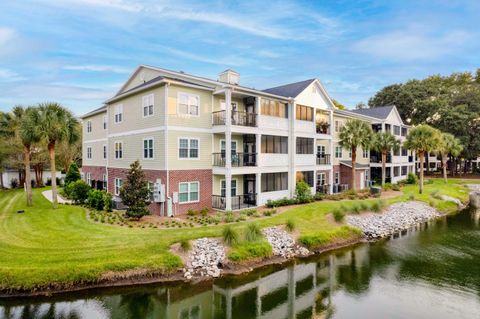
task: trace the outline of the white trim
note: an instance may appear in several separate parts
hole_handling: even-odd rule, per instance
[[[224,139],[220,139],[219,142],[219,149],[221,153],[222,149],[222,142],[225,142],[225,149],[226,147],[226,140]],[[232,138],[231,142],[232,143],[230,144],[235,143],[235,153],[240,153],[237,151],[237,147],[238,145],[237,140],[233,140]],[[223,150],[226,151],[226,150],[227,149]]]
[[[106,113],[104,116],[103,114],[102,121],[102,126],[103,130],[107,130],[108,126],[108,116]]]
[[[155,102],[154,95],[155,94],[152,93],[142,96],[142,110],[141,108],[142,114],[142,118],[146,118],[154,116],[155,112]],[[145,105],[145,99],[149,99],[151,98],[152,100],[152,114],[148,114],[148,108],[147,111],[147,115],[145,115],[145,107],[151,106],[150,105]]]
[[[191,117],[200,117],[201,106],[200,97],[198,94],[194,94],[185,92],[178,91],[180,92],[177,92],[177,97],[176,114],[179,115]],[[180,96],[183,95],[187,97],[187,113],[181,113],[179,112]],[[191,114],[190,111],[190,106],[189,101],[190,97],[192,97],[196,98],[198,103],[197,108],[197,114]]]
[[[123,158],[124,153],[123,142],[122,140],[116,140],[118,141],[114,141],[114,154],[113,158],[116,160],[122,160]],[[117,143],[121,144],[121,155],[122,155],[121,157],[117,157],[116,154],[116,145]]]
[[[109,159],[108,158],[108,149],[107,144],[103,144],[102,147],[102,158],[105,160]]]
[[[92,122],[91,120],[87,120],[86,131],[87,134],[91,134],[92,132]]]
[[[99,139],[87,140],[83,140],[83,144],[92,143],[99,142],[103,142],[107,141],[107,138],[101,138]]]
[[[86,149],[86,158],[89,160],[93,159],[92,158],[92,148],[91,146],[87,146]]]
[[[143,138],[142,143],[142,159],[145,160],[154,160],[155,158],[155,149],[154,144],[155,142],[154,137],[145,137],[147,138]],[[154,157],[145,157],[145,141],[147,140],[152,140],[152,156]]]
[[[123,122],[124,118],[123,108],[123,104],[118,104],[114,106],[114,124],[119,124]],[[121,121],[116,121],[116,117],[117,115],[121,115]],[[119,109],[119,113],[118,111]]]
[[[117,181],[120,181],[120,184],[123,184],[123,182],[121,178],[116,177],[114,180],[114,194],[115,196],[119,196],[120,190],[123,185],[120,185],[118,189],[118,193],[117,190]]]
[[[235,195],[232,195],[231,193],[231,197],[236,196],[238,196],[238,180],[237,178],[233,178],[232,177],[231,182],[235,181],[236,186],[235,188],[236,192]],[[220,182],[220,196],[222,196],[222,182],[225,182],[225,187],[226,185],[226,181],[225,179],[221,179]],[[227,197],[225,196],[224,196],[222,197]],[[231,186],[230,187],[232,190]],[[226,189],[225,192],[226,194]]]
[[[197,203],[200,202],[200,182],[198,181],[187,181],[183,182],[179,182],[178,185],[178,190],[179,202],[178,202],[180,205],[185,204]],[[188,192],[187,190],[188,197],[188,201],[184,202],[180,202],[180,184],[187,184],[188,186]],[[190,198],[190,184],[192,184],[193,183],[197,183],[198,185],[198,192],[197,190],[198,196],[198,200],[194,201],[191,201]]]
[[[200,138],[196,137],[178,137],[177,140],[177,159],[180,160],[200,160]],[[184,158],[181,158],[179,155],[180,147],[180,141],[181,139],[185,139],[188,140],[188,146],[187,150],[188,154],[188,157]],[[190,141],[193,140],[197,140],[198,142],[198,146],[197,151],[198,149],[197,157],[190,157]]]

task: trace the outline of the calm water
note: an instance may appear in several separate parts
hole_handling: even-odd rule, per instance
[[[0,301],[0,318],[156,318],[372,318],[480,318],[480,213],[464,212],[456,216],[429,223],[389,240],[367,244],[279,267],[268,267],[242,276],[223,278],[207,284],[191,285],[161,285],[98,291],[51,298],[7,301]]]

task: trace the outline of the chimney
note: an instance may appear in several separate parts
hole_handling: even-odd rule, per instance
[[[240,74],[230,69],[227,69],[219,74],[218,79],[219,82],[222,82],[234,85],[238,85],[239,83]]]

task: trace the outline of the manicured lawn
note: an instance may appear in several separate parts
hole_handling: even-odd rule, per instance
[[[51,205],[41,194],[41,190],[34,191],[34,208],[25,207],[23,190],[0,191],[0,289],[30,289],[57,285],[65,287],[77,283],[94,282],[104,273],[110,271],[123,271],[135,269],[145,269],[157,272],[169,272],[181,266],[181,259],[168,251],[170,245],[183,239],[192,239],[206,236],[211,237],[221,237],[222,226],[213,226],[185,229],[154,229],[130,228],[94,223],[86,219],[86,212],[82,207],[61,205],[57,210],[51,209]],[[348,205],[356,201],[331,202],[322,201],[297,207],[271,217],[258,219],[256,222],[262,227],[284,224],[289,219],[294,219],[297,231],[303,236],[309,236],[321,245],[328,244],[338,239],[346,239],[359,235],[356,230],[330,222],[329,213],[342,203]],[[417,199],[428,202],[432,199],[427,195],[437,188],[439,193],[466,200],[469,193],[456,181],[450,181],[447,185],[437,179],[434,184],[426,185],[424,194],[419,196],[416,186],[405,186],[403,195],[387,201],[391,203],[408,199],[410,193],[414,193]],[[260,245],[257,250],[248,251],[245,246],[239,253],[239,260],[250,254],[267,254],[268,252]],[[451,209],[456,206],[435,200],[441,209]],[[232,225],[240,231],[245,228],[246,222]],[[22,215],[15,212],[20,209],[26,209]]]

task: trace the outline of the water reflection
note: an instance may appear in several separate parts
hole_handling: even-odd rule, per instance
[[[369,245],[363,245],[279,267],[275,266],[267,267],[243,276],[228,277],[217,280],[212,283],[170,285],[115,289],[110,291],[90,292],[49,299],[12,300],[0,302],[0,318],[40,318],[44,319],[75,318],[264,318],[340,318],[361,317],[434,317],[438,318],[455,317],[476,318],[480,312],[480,237],[478,213],[466,212],[457,216],[421,225],[397,235],[393,239]]]

